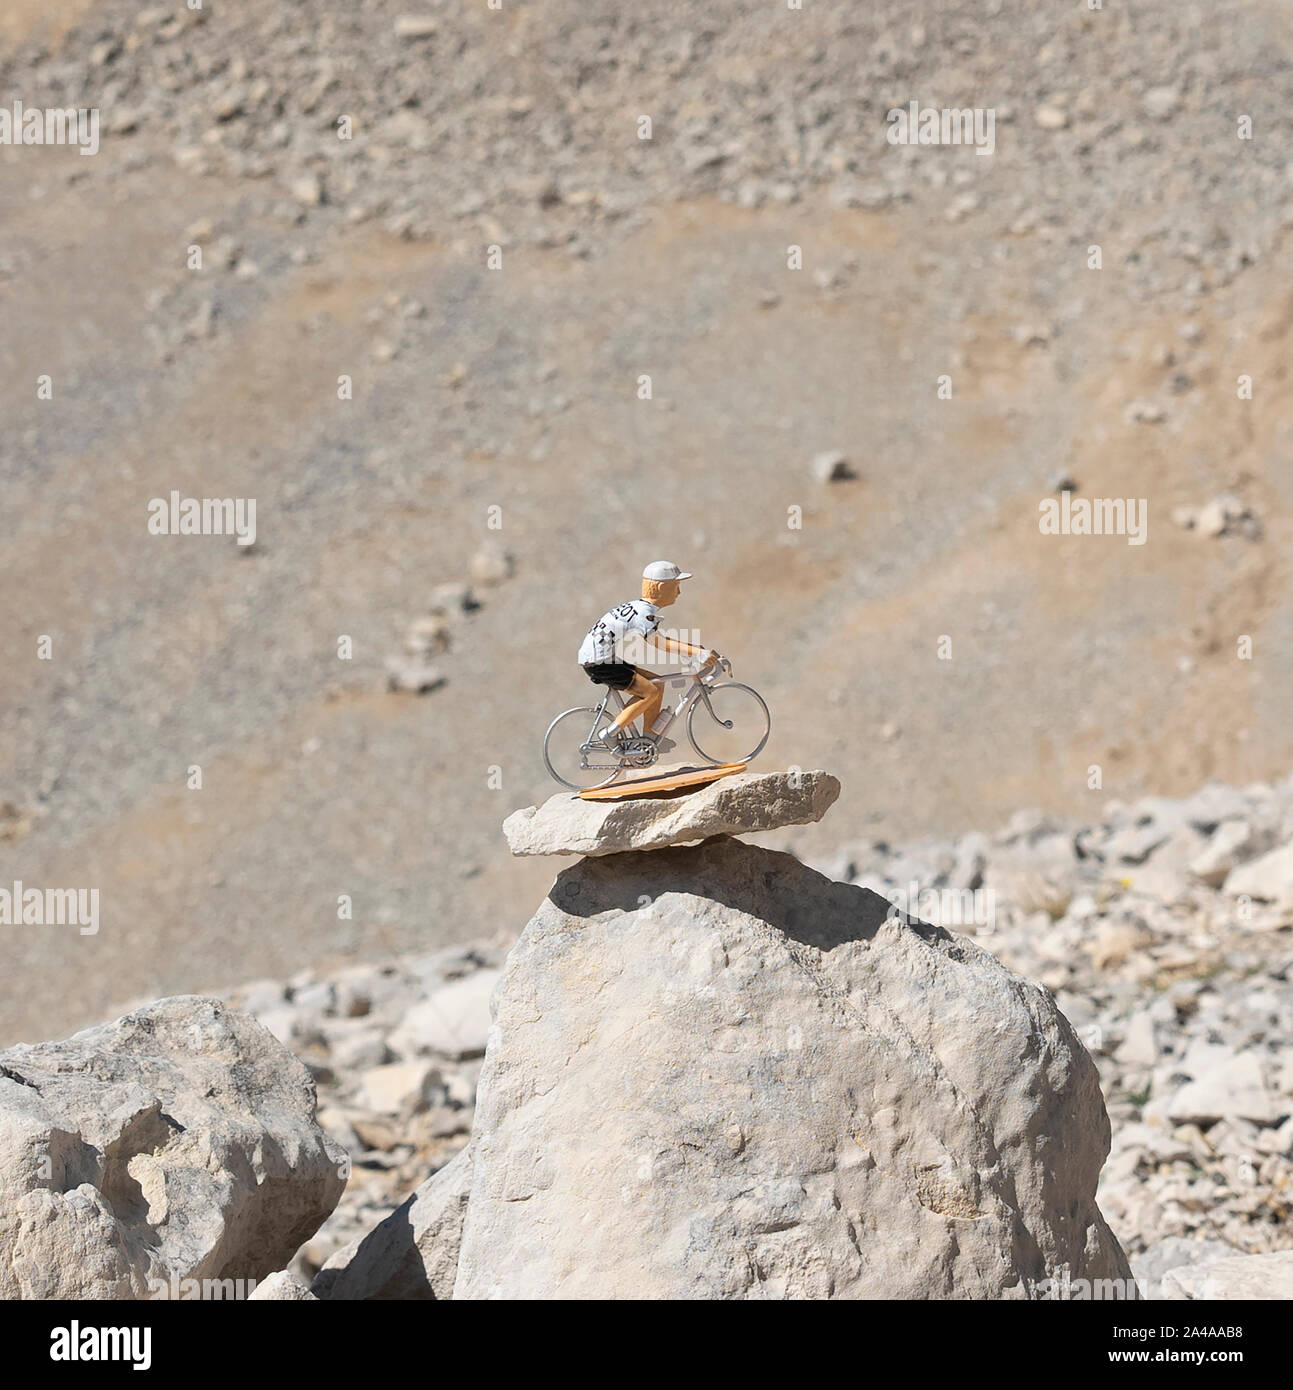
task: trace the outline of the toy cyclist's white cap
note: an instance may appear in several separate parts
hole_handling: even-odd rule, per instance
[[[644,569],[642,577],[647,580],[658,581],[685,580],[693,577],[691,573],[682,571],[672,562],[660,560],[649,563]]]

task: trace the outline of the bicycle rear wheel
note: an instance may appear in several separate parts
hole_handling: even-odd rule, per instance
[[[623,771],[617,754],[598,745],[588,746],[592,736],[614,720],[608,712],[592,707],[579,707],[565,711],[554,719],[544,737],[543,760],[551,776],[562,785],[576,791],[606,786]]]
[[[731,682],[709,686],[708,702],[703,697],[694,702],[688,714],[688,736],[696,752],[709,762],[718,764],[750,761],[764,748],[770,733],[770,713],[761,696],[749,686]]]

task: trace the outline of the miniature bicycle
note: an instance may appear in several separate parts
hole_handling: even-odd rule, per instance
[[[575,791],[607,786],[625,771],[653,766],[664,749],[674,746],[665,737],[673,722],[686,715],[688,739],[698,755],[712,766],[752,760],[764,747],[770,734],[770,713],[762,697],[749,686],[731,681],[717,682],[713,678],[720,668],[730,677],[731,663],[721,658],[698,671],[652,677],[665,685],[665,701],[652,729],[638,733],[631,726],[620,739],[618,750],[603,743],[596,737],[627,705],[622,692],[608,688],[599,705],[566,710],[552,721],[543,739],[543,762],[554,779]]]

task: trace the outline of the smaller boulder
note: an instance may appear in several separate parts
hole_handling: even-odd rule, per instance
[[[350,1243],[330,1258],[313,1281],[310,1292],[320,1300],[448,1300],[453,1296],[462,1230],[474,1170],[466,1149],[462,1151],[429,1179],[394,1212],[363,1237]]]
[[[260,1281],[255,1289],[249,1296],[247,1301],[319,1301],[306,1285],[288,1271],[279,1271]]]
[[[1210,1301],[1227,1300],[1293,1300],[1293,1250],[1270,1253],[1232,1256],[1171,1269],[1163,1276],[1162,1291],[1164,1299]]]
[[[412,1008],[390,1036],[390,1046],[402,1056],[410,1059],[430,1055],[462,1060],[484,1055],[490,1022],[489,1006],[490,996],[501,972],[496,969],[480,969],[461,979],[452,981],[435,990],[429,997]]]

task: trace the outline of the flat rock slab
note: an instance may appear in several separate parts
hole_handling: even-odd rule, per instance
[[[677,768],[650,776],[636,778],[602,787],[582,790],[578,793],[581,800],[594,801],[616,801],[656,795],[685,787],[696,788],[724,777],[736,775],[746,770],[746,762],[698,767]]]
[[[646,798],[609,802],[586,802],[576,793],[558,793],[541,806],[520,809],[507,818],[502,827],[512,853],[519,856],[541,855],[592,856],[655,849],[703,840],[716,835],[738,835],[819,821],[840,794],[840,781],[822,770],[798,772],[748,773],[724,778],[698,789],[688,787]]]

